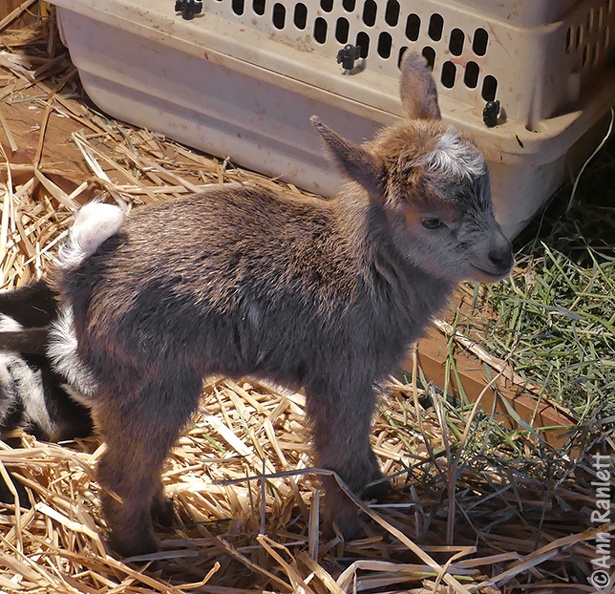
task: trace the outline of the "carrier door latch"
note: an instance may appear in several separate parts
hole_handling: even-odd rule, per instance
[[[180,12],[182,16],[185,20],[192,20],[194,16],[201,13],[203,8],[203,3],[199,0],[175,0],[175,12]]]
[[[355,62],[360,58],[361,50],[360,46],[356,46],[348,44],[342,49],[340,49],[337,55],[337,63],[342,65],[345,75],[350,75],[355,65]]]
[[[500,103],[499,99],[494,101],[489,101],[486,103],[482,113],[483,119],[484,124],[488,127],[493,127],[497,125],[498,121],[498,116],[500,112]]]

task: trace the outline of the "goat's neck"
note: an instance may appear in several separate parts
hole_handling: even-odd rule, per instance
[[[356,185],[343,188],[335,203],[336,216],[342,234],[347,240],[358,263],[358,272],[367,291],[380,301],[393,301],[402,305],[419,307],[428,316],[434,314],[444,306],[454,289],[454,283],[439,278],[428,272],[403,255],[395,243],[391,223],[379,205],[370,200],[366,192]]]

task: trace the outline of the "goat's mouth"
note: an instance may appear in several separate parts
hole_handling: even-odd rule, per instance
[[[501,267],[501,268],[494,270],[489,270],[478,266],[473,263],[469,263],[473,269],[472,279],[481,282],[486,282],[491,283],[499,281],[507,277],[510,273],[512,269],[512,266]]]

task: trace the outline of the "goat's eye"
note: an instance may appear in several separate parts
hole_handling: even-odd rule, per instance
[[[430,229],[436,229],[440,228],[444,226],[444,224],[440,219],[436,218],[424,218],[420,220],[422,224],[425,228],[432,230]]]

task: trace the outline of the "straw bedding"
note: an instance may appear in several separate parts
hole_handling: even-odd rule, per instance
[[[163,482],[174,500],[177,515],[175,528],[158,531],[162,551],[145,559],[117,560],[105,549],[105,523],[100,515],[94,466],[105,446],[96,438],[61,444],[42,443],[23,433],[13,434],[11,444],[0,442],[0,474],[11,490],[10,503],[0,505],[0,592],[380,592],[588,592],[597,532],[609,532],[613,526],[590,523],[596,473],[587,455],[574,462],[521,431],[504,431],[479,409],[446,400],[429,385],[392,378],[383,391],[371,439],[384,472],[393,477],[394,493],[388,505],[361,504],[366,537],[349,543],[319,524],[318,469],[312,469],[303,395],[251,381],[235,383],[224,378],[211,378],[204,386],[201,408],[179,441],[165,467]],[[211,184],[279,183],[236,168],[229,162],[206,157],[153,133],[116,122],[88,107],[67,54],[57,41],[52,20],[14,30],[2,22],[0,61],[0,207],[1,288],[11,290],[43,274],[72,220],[72,210],[98,194],[130,208],[196,191]],[[593,447],[612,452],[611,438],[597,435]],[[157,559],[161,569],[155,574],[143,567]]]

